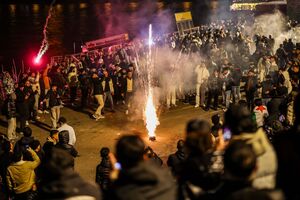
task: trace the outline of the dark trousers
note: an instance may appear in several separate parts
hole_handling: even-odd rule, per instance
[[[23,132],[23,131],[26,126],[26,121],[29,120],[30,115],[29,102],[26,102],[22,103],[18,103],[17,106],[17,111],[19,115],[20,125],[20,131]]]
[[[72,86],[71,88],[70,86],[70,103],[74,103],[76,99],[77,93],[77,87],[76,86]]]
[[[81,107],[84,108],[87,106],[87,103],[89,92],[88,88],[81,88]]]
[[[35,192],[31,190],[20,194],[14,194],[13,200],[37,200],[38,198],[37,192]]]
[[[252,112],[253,108],[255,95],[255,91],[246,91],[246,98],[248,107],[251,112]]]
[[[208,93],[207,104],[207,108],[210,108],[212,99],[214,100],[214,106],[213,104],[214,109],[217,109],[218,105],[218,103],[219,91],[211,90],[210,89]]]

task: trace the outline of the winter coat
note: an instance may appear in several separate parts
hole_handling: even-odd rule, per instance
[[[246,143],[251,145],[257,157],[257,161],[258,169],[256,172],[253,182],[253,186],[258,189],[268,188],[269,189],[273,189],[275,186],[275,181],[277,169],[277,158],[275,152],[266,135],[263,129],[259,128],[256,133],[242,133],[239,135],[234,135],[231,140],[241,140],[246,141]]]
[[[86,75],[80,75],[79,77],[80,87],[82,90],[86,90],[90,88],[90,83],[91,85],[90,81],[90,77],[89,77]]]
[[[102,80],[98,78],[94,78],[93,80],[92,78],[93,85],[94,91],[93,89],[94,95],[103,95],[104,92],[103,91]]]
[[[277,120],[280,115],[281,114],[283,113],[285,104],[285,99],[282,97],[275,97],[273,98],[272,98],[270,102],[269,102],[267,106],[269,114],[269,118],[271,118],[267,120],[270,121],[268,120],[273,119]]]
[[[261,127],[265,124],[264,123],[265,118],[269,116],[268,111],[266,106],[262,105],[263,106],[256,106],[253,111],[254,112],[256,121],[257,127]]]
[[[209,77],[208,82],[208,88],[211,92],[212,91],[220,92],[222,87],[222,82],[221,78],[217,77],[216,77],[213,75]]]
[[[65,79],[61,73],[55,72],[53,73],[52,73],[50,77],[51,77],[51,81],[52,85],[58,85],[56,86],[60,89],[63,89],[64,87],[67,83]]]
[[[60,176],[62,177],[54,177],[53,180],[42,182],[40,187],[39,190],[40,199],[47,200],[62,200],[74,198],[74,199],[87,200],[101,200],[101,196],[100,189],[95,185],[91,183],[87,182],[83,179],[76,173],[72,170],[68,169]]]
[[[121,170],[118,178],[112,187],[112,191],[110,199],[119,200],[145,200],[143,199],[152,200],[173,200],[177,199],[176,189],[176,185],[169,173],[163,169],[155,165],[150,162],[142,162],[133,168]]]
[[[288,71],[284,71],[282,74],[284,78],[284,85],[288,90],[288,94],[290,94],[291,93],[293,88],[292,89],[292,84],[290,80],[290,77]]]
[[[300,148],[299,144],[300,138],[300,128],[299,123],[289,130],[280,133],[274,137],[273,144],[278,156],[278,164],[277,183],[277,187],[282,189],[286,195],[286,199],[299,199],[300,195],[299,185],[300,175]]]
[[[61,104],[61,95],[59,91],[53,91],[52,89],[48,91],[45,97],[45,99],[49,99],[49,104],[50,108],[54,107],[55,106],[60,106]]]
[[[182,166],[186,158],[186,155],[184,151],[183,150],[179,150],[173,154],[169,155],[167,162],[167,164],[171,169],[172,173],[175,177],[179,175],[182,170]]]
[[[40,84],[39,83],[40,76],[41,75],[37,74],[36,77],[29,77],[28,80],[31,84],[32,89],[34,93],[37,92],[39,94],[41,94]]]
[[[78,152],[77,151],[72,145],[68,144],[69,142],[69,132],[67,131],[61,131],[59,134],[59,143],[54,147],[57,148],[62,149],[68,152],[71,156],[76,157],[78,156]]]
[[[39,166],[40,162],[40,160],[38,156],[32,149],[28,150],[32,154],[33,161],[20,161],[16,163],[13,163],[8,167],[7,172],[7,181],[10,191],[14,191],[17,194],[23,193],[28,191],[32,189],[32,188],[35,183],[35,174],[34,170]]]
[[[271,80],[267,80],[263,82],[262,85],[262,98],[271,98],[271,94],[273,89],[273,85]]]
[[[14,81],[8,72],[5,72],[3,78],[3,86],[7,95],[14,93],[15,89]]]
[[[70,72],[68,75],[68,80],[70,88],[71,87],[77,87],[78,81],[77,73],[75,72]]]
[[[3,107],[4,105],[3,109],[3,113],[6,117],[7,119],[16,118],[17,112],[16,107],[16,103],[15,101],[11,99],[7,99],[4,104]]]
[[[50,152],[51,152],[52,148],[55,147],[56,143],[55,139],[54,141],[50,136],[48,137],[47,138],[47,139],[42,148],[45,153],[46,154]]]
[[[42,75],[45,89],[48,90],[50,90],[50,79],[48,75],[49,68],[46,68],[43,73]]]
[[[258,82],[257,78],[253,76],[254,77],[247,77],[245,83],[246,81],[245,86],[245,91],[248,92],[255,92],[257,90],[258,86]]]
[[[219,183],[221,176],[222,171],[223,173],[223,161],[222,156],[224,152],[217,151],[208,153],[204,155],[190,154],[184,163],[180,177],[180,183],[183,185],[193,185],[192,187],[197,187],[201,190],[210,190],[215,188]]]
[[[195,69],[195,70],[197,77],[197,84],[201,84],[208,80],[209,76],[209,72],[207,68],[205,67],[200,67],[200,65],[197,65]]]
[[[234,69],[234,70],[232,74],[232,86],[240,86],[240,84],[242,77],[242,73],[240,69],[238,68],[239,69]]]
[[[233,80],[231,72],[228,72],[228,74],[222,78],[223,86],[222,85],[223,89],[223,90],[227,91],[232,89],[233,84]]]
[[[110,174],[113,168],[111,163],[109,159],[110,158],[103,158],[100,164],[97,166],[96,171],[96,183],[100,186],[102,190],[108,190],[111,185]]]
[[[208,200],[231,200],[252,199],[261,199],[278,200],[282,200],[285,198],[284,197],[283,193],[279,190],[260,190],[252,187],[251,183],[250,181],[236,180],[231,180],[227,178],[220,185],[215,191],[211,192],[200,197],[199,199]]]
[[[104,77],[102,81],[102,87],[104,92],[105,92],[109,91],[113,93],[114,91],[113,82],[111,78],[109,77]]]

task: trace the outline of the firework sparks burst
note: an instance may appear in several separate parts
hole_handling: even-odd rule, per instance
[[[42,44],[38,53],[34,60],[34,63],[37,64],[39,63],[43,55],[45,54],[49,47],[48,39],[47,35],[47,31],[49,20],[51,19],[52,15],[53,5],[55,4],[56,0],[53,0],[50,6],[46,20],[43,30],[43,39]]]
[[[146,126],[148,133],[149,139],[151,140],[155,140],[156,135],[155,132],[156,128],[159,124],[159,121],[157,116],[156,109],[154,104],[153,95],[153,89],[151,84],[152,78],[153,63],[152,62],[152,47],[153,43],[152,32],[152,26],[150,23],[149,27],[148,50],[148,56],[147,63],[148,87],[146,104],[145,109],[145,118]]]
[[[152,88],[150,88],[147,99],[145,111],[146,119],[146,126],[148,133],[149,138],[153,138],[156,136],[155,133],[156,128],[159,124],[159,123],[155,107],[153,100],[153,95]]]

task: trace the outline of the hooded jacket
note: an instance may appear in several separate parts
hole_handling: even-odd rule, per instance
[[[175,182],[172,179],[168,172],[156,166],[150,162],[141,162],[136,166],[132,168],[124,170],[121,170],[119,177],[113,186],[113,188],[110,199],[119,200],[167,200],[173,200],[177,199],[176,188]]]
[[[245,141],[252,146],[254,151],[257,156],[257,160],[258,170],[255,177],[253,182],[253,186],[258,189],[272,189],[275,187],[275,183],[277,168],[277,158],[275,152],[266,135],[262,128],[260,128],[254,133],[242,133],[239,135],[235,135],[231,138],[234,140],[243,140]]]
[[[68,144],[69,142],[69,132],[65,130],[59,133],[59,143],[54,147],[59,148],[65,150],[71,155],[74,157],[77,157],[78,156],[78,152],[77,151],[72,145]]]
[[[50,181],[45,182],[45,184],[42,184],[40,190],[40,199],[47,200],[62,200],[69,199],[92,200],[101,200],[100,190],[96,185],[89,183],[85,181],[76,173],[73,170],[69,169],[65,170],[64,174],[60,177]]]
[[[172,154],[168,157],[167,164],[171,169],[172,173],[174,176],[178,176],[181,171],[182,166],[184,161],[185,161],[186,157],[186,155],[184,151],[182,150],[178,150],[173,154]]]

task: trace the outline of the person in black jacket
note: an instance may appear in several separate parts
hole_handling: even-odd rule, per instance
[[[177,143],[177,151],[173,154],[169,155],[167,162],[167,164],[171,169],[172,173],[174,177],[178,177],[182,169],[181,169],[184,162],[186,158],[186,154],[184,150],[185,144],[183,140],[179,140]]]
[[[116,151],[117,159],[121,166],[118,178],[113,184],[109,199],[120,200],[142,200],[146,199],[151,200],[155,200],[164,199],[173,200],[177,199],[175,182],[173,181],[171,176],[168,172],[149,161],[145,161],[143,158],[144,154],[145,144],[139,136],[135,135],[128,135],[121,137],[116,146]]]
[[[218,200],[257,199],[280,199],[280,200],[284,199],[281,191],[269,190],[261,190],[255,189],[252,185],[252,178],[256,172],[257,164],[257,158],[253,148],[244,141],[240,141],[236,140],[238,141],[231,142],[226,149],[224,156],[224,176],[221,183],[217,189],[205,195],[198,199],[209,200]]]
[[[219,76],[218,70],[215,69],[213,74],[209,77],[208,82],[208,87],[209,91],[208,92],[207,105],[205,109],[203,110],[208,111],[209,111],[211,103],[211,100],[214,99],[214,104],[213,109],[216,110],[217,110],[218,106],[218,98],[220,94],[222,85],[222,82]]]
[[[53,84],[48,92],[45,97],[44,101],[45,103],[48,98],[49,100],[49,106],[51,111],[51,115],[52,129],[56,129],[57,128],[57,124],[58,120],[60,117],[61,99],[61,94],[59,90],[58,89],[57,85]]]
[[[44,170],[45,172],[41,181],[39,189],[39,199],[46,200],[51,200],[74,199],[86,199],[101,200],[101,193],[99,188],[96,184],[92,184],[87,182],[78,175],[73,169],[74,160],[72,156],[65,151],[60,149],[54,148],[51,152],[48,158],[44,163]]]
[[[74,157],[74,158],[78,156],[78,152],[77,151],[73,146],[68,144],[69,142],[69,132],[65,130],[60,132],[59,133],[59,140],[58,144],[56,144],[55,148],[63,149],[63,150],[67,151],[70,155]]]
[[[27,94],[25,89],[24,91],[24,84],[20,84],[18,88],[17,87],[16,91],[17,100],[16,98],[17,111],[18,115],[19,114],[20,126],[20,130],[22,133],[25,127],[26,127],[26,123],[29,118],[30,114],[29,109],[29,98],[30,94]]]
[[[46,154],[50,153],[53,147],[56,147],[54,146],[58,143],[59,137],[58,138],[59,134],[59,131],[57,130],[52,130],[51,129],[50,134],[47,138],[45,143],[44,144],[42,148],[45,153]]]
[[[7,136],[7,137],[10,141],[15,139],[17,138],[16,133],[16,126],[17,128],[16,119],[16,114],[17,116],[16,109],[16,104],[15,99],[16,101],[16,95],[13,93],[7,97],[7,98],[4,104],[4,113],[3,113],[6,117],[8,121]]]
[[[225,110],[229,108],[231,96],[232,84],[233,83],[232,76],[230,69],[227,67],[226,66],[223,70],[223,73],[221,74],[222,82],[222,88],[223,104],[225,104]]]
[[[81,93],[81,109],[83,109],[87,106],[87,102],[89,93],[90,85],[90,78],[87,74],[86,70],[84,68],[81,72],[80,76],[79,74],[79,78]]]
[[[233,68],[232,78],[233,82],[232,83],[232,91],[233,103],[237,103],[241,98],[240,89],[240,84],[242,77],[242,73],[240,68],[235,68],[234,70]]]
[[[253,109],[255,94],[258,88],[258,81],[253,70],[249,70],[248,75],[246,78],[245,90],[246,94],[246,98],[249,110],[252,111]]]
[[[9,190],[8,188],[6,176],[7,176],[7,170],[8,166],[12,163],[13,157],[13,145],[7,140],[3,138],[2,137],[0,144],[1,149],[0,150],[0,199],[3,200],[1,199],[7,200],[9,195]]]
[[[145,148],[144,153],[144,159],[147,160],[148,160],[153,163],[157,165],[157,166],[161,166],[163,165],[163,161],[162,160],[154,151],[150,146],[149,146]]]
[[[262,82],[262,100],[264,105],[267,106],[268,102],[271,100],[271,96],[274,89],[271,76],[269,75],[267,75],[266,78],[266,80]]]
[[[195,199],[199,196],[201,191],[211,190],[218,186],[223,171],[222,162],[222,152],[214,151],[210,125],[207,121],[195,119],[188,122],[186,129],[186,137],[185,141],[187,156],[187,158],[184,163],[180,177],[179,182],[180,194],[179,192],[180,197],[187,196],[191,199]],[[195,190],[191,189],[193,188],[198,188]]]
[[[111,186],[112,181],[111,183],[110,175],[113,168],[112,164],[109,158],[109,154],[110,152],[109,148],[105,147],[104,147],[100,150],[100,154],[102,159],[99,165],[97,165],[96,170],[96,183],[99,185],[103,192],[104,198],[107,194],[107,193]]]
[[[94,87],[93,93],[94,91],[94,96],[97,101],[98,105],[98,107],[94,114],[92,115],[94,119],[98,120],[104,118],[104,117],[101,112],[104,106],[104,102],[103,97],[104,93],[102,84],[102,80],[95,71],[92,75],[93,89]]]

